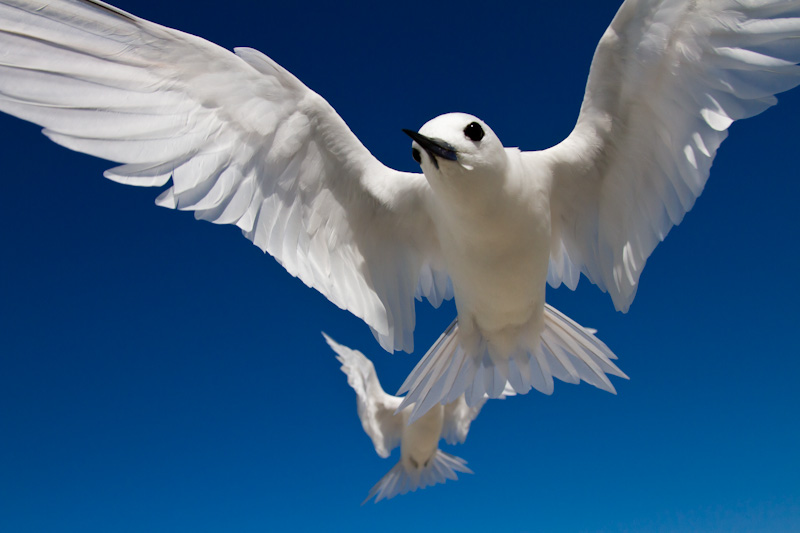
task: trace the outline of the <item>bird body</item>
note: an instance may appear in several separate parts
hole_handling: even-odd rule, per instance
[[[430,164],[422,166],[435,194],[436,204],[432,216],[447,271],[452,281],[459,314],[462,345],[476,347],[485,342],[505,358],[517,347],[518,339],[528,335],[537,342],[542,323],[545,289],[549,255],[541,253],[549,247],[549,208],[547,195],[540,180],[533,179],[524,171],[519,150],[499,148],[496,160],[502,162],[500,173],[495,165],[478,174],[479,167],[466,171],[457,163],[451,164],[441,163],[441,173]],[[475,120],[467,115],[454,116],[462,120]],[[443,175],[446,169],[453,174]]]
[[[452,113],[435,118],[423,126],[419,133],[431,138],[441,139],[455,147],[459,160],[451,162],[424,158],[421,167],[432,190],[433,206],[430,211],[447,272],[451,280],[458,309],[462,345],[477,354],[479,345],[486,343],[492,351],[505,358],[522,343],[531,347],[538,345],[538,335],[541,331],[551,236],[550,223],[549,187],[552,176],[541,166],[526,164],[519,149],[504,147],[486,124],[476,117],[462,113]],[[472,123],[480,124],[485,133],[479,151],[469,142],[459,144],[462,129]]]

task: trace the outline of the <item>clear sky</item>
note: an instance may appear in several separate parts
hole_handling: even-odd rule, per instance
[[[615,352],[630,381],[612,378],[619,394],[557,382],[552,397],[536,393],[487,404],[463,445],[444,449],[466,459],[476,474],[374,505],[358,506],[372,485],[397,461],[379,459],[356,416],[355,397],[319,331],[372,357],[386,390],[392,393],[456,313],[451,303],[435,311],[427,303],[417,305],[416,355],[383,353],[364,325],[292,277],[229,226],[216,226],[152,204],[159,191],[121,186],[101,178],[109,163],[60,148],[39,134],[39,127],[0,115],[0,443],[0,531],[167,532],[314,530],[441,531],[800,531],[800,353],[797,342],[800,289],[798,278],[800,89],[761,116],[734,125],[715,162],[708,185],[693,210],[651,256],[629,314],[615,312],[610,298],[583,280],[576,291],[549,291],[549,302],[598,334]],[[460,110],[482,117],[507,145],[529,150],[549,147],[568,135],[576,119],[593,50],[618,5],[609,1],[547,2],[214,2],[120,0],[115,5],[145,18],[201,36],[228,48],[247,45],[266,53],[327,99],[374,155],[391,167],[417,172],[403,128],[416,129],[437,114]]]

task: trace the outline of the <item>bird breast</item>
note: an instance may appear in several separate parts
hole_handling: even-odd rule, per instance
[[[434,219],[447,268],[453,283],[462,337],[473,331],[491,342],[492,337],[518,335],[517,329],[528,329],[541,325],[550,246],[550,214],[549,197],[545,186],[538,185],[544,181],[525,175],[517,152],[511,152],[506,177],[488,177],[503,186],[488,193],[476,190],[468,210],[447,204],[452,198],[440,198],[442,205]]]

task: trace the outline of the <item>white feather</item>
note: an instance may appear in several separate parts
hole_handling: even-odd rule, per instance
[[[448,480],[457,480],[457,472],[474,474],[466,465],[466,461],[457,457],[437,449],[435,455],[427,466],[418,472],[405,467],[402,461],[398,462],[377,484],[373,486],[368,495],[362,503],[362,505],[374,497],[376,503],[384,499],[388,499],[437,484],[444,483]]]
[[[732,121],[756,115],[777,102],[773,95],[800,84],[800,70],[795,64],[800,58],[800,4],[793,2],[715,0],[698,2],[628,0],[623,4],[599,44],[594,57],[578,122],[572,134],[562,143],[542,153],[525,154],[533,166],[546,157],[557,171],[554,177],[552,199],[553,241],[549,282],[556,287],[562,281],[574,287],[574,270],[580,270],[593,282],[609,292],[618,310],[627,310],[632,301],[647,258],[675,224],[679,223],[703,190],[714,157]]]
[[[513,354],[506,370],[502,371],[486,353],[480,363],[475,365],[460,345],[458,321],[452,323],[415,367],[397,393],[409,392],[397,410],[412,408],[409,420],[413,422],[430,408],[439,403],[455,406],[462,401],[478,411],[487,398],[502,398],[513,393],[526,394],[532,387],[548,395],[553,392],[553,377],[569,383],[577,383],[582,380],[612,393],[616,391],[605,374],[609,374],[629,379],[613,362],[617,358],[604,343],[595,336],[596,330],[585,328],[546,303],[544,311],[544,329],[541,335],[541,346],[532,352],[518,351]],[[467,388],[466,396],[452,397],[456,392]],[[498,390],[498,380],[502,381],[502,388]]]
[[[337,359],[342,365],[341,369],[347,375],[348,384],[356,391],[358,414],[365,432],[372,440],[377,454],[383,458],[387,458],[392,450],[400,444],[404,424],[401,416],[395,416],[395,411],[399,406],[402,399],[385,393],[381,386],[373,365],[362,353],[339,344],[323,333],[325,340],[337,355]]]
[[[375,502],[456,478],[456,472],[472,473],[464,460],[446,453],[438,448],[438,440],[445,439],[448,444],[464,443],[472,422],[478,415],[487,398],[483,397],[477,405],[469,406],[462,395],[438,411],[434,410],[415,422],[408,423],[409,410],[395,412],[400,405],[401,398],[386,394],[381,387],[373,364],[360,352],[339,344],[323,333],[325,340],[337,355],[337,359],[342,365],[342,370],[348,377],[348,384],[356,391],[358,413],[365,431],[370,437],[379,456],[386,458],[394,447],[401,446],[401,459],[371,490],[365,501],[375,497]],[[507,395],[514,395],[513,390],[507,389]]]
[[[159,206],[195,211],[197,218],[241,227],[246,237],[336,304],[365,320],[386,349],[413,350],[414,300],[420,271],[431,277],[431,264],[441,264],[424,204],[429,189],[422,175],[397,172],[382,165],[369,153],[327,103],[279,65],[253,49],[238,48],[234,54],[197,37],[159,26],[95,0],[63,0],[45,3],[26,0],[6,0],[0,7],[0,110],[44,126],[47,137],[69,148],[124,164],[106,172],[108,178],[130,185],[160,186],[172,179],[172,188],[159,197]],[[429,282],[421,293],[439,304],[443,296],[438,285]],[[381,277],[373,276],[376,262],[381,264]],[[390,253],[396,260],[383,260]]]

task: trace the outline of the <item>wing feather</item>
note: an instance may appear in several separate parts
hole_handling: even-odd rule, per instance
[[[4,0],[0,8],[0,110],[44,126],[47,137],[65,147],[120,163],[104,175],[123,184],[146,186],[172,185],[155,202],[163,207],[194,211],[196,219],[238,226],[250,241],[273,256],[292,274],[367,322],[384,348],[413,350],[414,296],[426,296],[436,305],[441,302],[444,275],[427,207],[429,188],[423,175],[398,172],[384,166],[370,154],[326,101],[269,58],[253,49],[237,48],[234,54],[202,39],[145,21],[96,0],[58,0],[46,3],[27,0]]]
[[[464,395],[460,395],[454,402],[444,405],[444,421],[443,425],[442,436],[448,444],[459,444],[465,442],[471,423],[479,414],[488,397],[485,397],[474,405],[470,407],[466,401]]]
[[[385,458],[389,456],[391,451],[400,444],[404,425],[403,416],[394,414],[401,402],[401,398],[385,393],[380,384],[372,362],[360,352],[339,344],[324,333],[325,340],[337,355],[337,359],[342,365],[341,369],[348,377],[348,384],[356,391],[358,413],[364,430],[372,440],[376,451],[380,457]]]
[[[800,84],[800,2],[753,0],[746,2],[730,0],[626,0],[602,38],[595,53],[578,122],[567,140],[546,151],[525,153],[525,157],[539,165],[544,159],[553,169],[552,202],[551,206],[553,235],[548,283],[556,287],[562,282],[574,289],[580,271],[611,296],[618,310],[627,310],[635,295],[639,277],[650,254],[671,228],[682,220],[704,188],[714,158],[733,121],[758,114],[776,103],[775,94]]]

